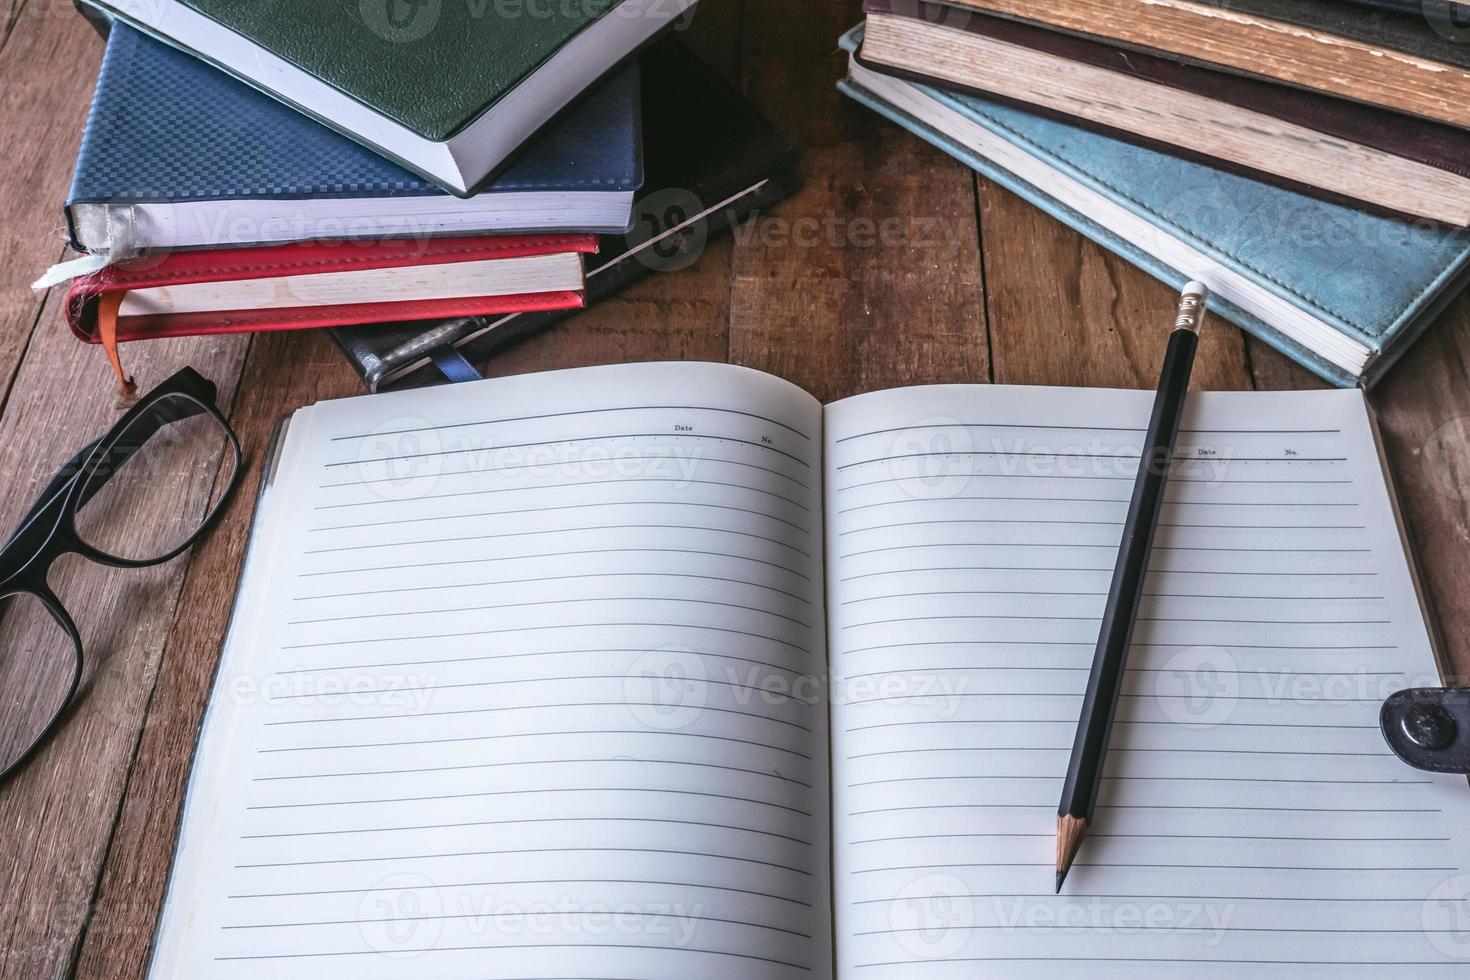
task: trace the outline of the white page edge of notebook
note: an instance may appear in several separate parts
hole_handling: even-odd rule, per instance
[[[555,114],[562,110],[629,54],[692,6],[698,0],[625,0],[579,32],[517,86],[443,142],[429,140],[177,0],[89,0],[243,78],[299,110],[347,132],[424,174],[429,174],[456,194],[467,195]]]
[[[1057,201],[1098,223],[1166,265],[1204,283],[1223,298],[1279,330],[1284,335],[1358,377],[1374,352],[1317,318],[1269,292],[1180,239],[1141,218],[1049,164],[1025,152],[956,111],[932,99],[911,83],[875,72],[852,60],[849,65],[851,82],[990,159],[1030,183],[1042,188]]]
[[[279,243],[330,238],[421,237],[446,234],[505,233],[548,230],[610,232],[626,229],[634,197],[631,191],[518,191],[481,194],[467,200],[436,195],[390,198],[323,198],[117,203],[85,202],[72,205],[71,212],[79,244],[91,252],[123,245],[145,249],[182,249]],[[114,242],[111,230],[122,223],[130,227],[127,243]]]
[[[582,254],[567,252],[510,258],[313,274],[296,276],[204,282],[130,290],[125,294],[118,316],[171,315],[252,309],[259,310],[344,305],[366,302],[402,302],[579,290],[583,287]]]

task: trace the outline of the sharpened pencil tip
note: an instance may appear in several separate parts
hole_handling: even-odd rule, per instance
[[[1068,815],[1058,817],[1057,832],[1056,875],[1056,889],[1058,893],[1075,859],[1087,828],[1087,820]]]

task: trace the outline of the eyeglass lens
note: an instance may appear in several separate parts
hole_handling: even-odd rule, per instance
[[[225,426],[199,402],[184,394],[166,396],[98,451],[97,461],[81,490],[74,523],[79,538],[102,553],[125,560],[146,561],[168,555],[188,542],[211,517],[233,477],[236,461]],[[211,480],[210,496],[204,501],[186,491],[203,480]]]

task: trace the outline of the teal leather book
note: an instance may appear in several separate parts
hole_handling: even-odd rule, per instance
[[[863,34],[859,27],[842,38],[842,47],[855,56],[848,79],[838,84],[844,93],[913,132],[1102,245],[1175,288],[1194,278],[1211,286],[1210,308],[1334,384],[1371,386],[1470,280],[1470,233],[1370,215],[972,96],[943,91],[871,71],[858,60]]]
[[[233,74],[460,195],[469,194],[551,119],[641,46],[688,11],[696,0],[582,0],[546,3],[460,2],[441,0],[83,0]]]

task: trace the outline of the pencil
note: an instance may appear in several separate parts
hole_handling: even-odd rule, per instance
[[[1208,291],[1204,285],[1191,281],[1183,289],[1166,353],[1108,595],[1058,811],[1056,838],[1056,889],[1058,894],[1092,821],[1104,767],[1106,752],[1143,587],[1194,359]]]

